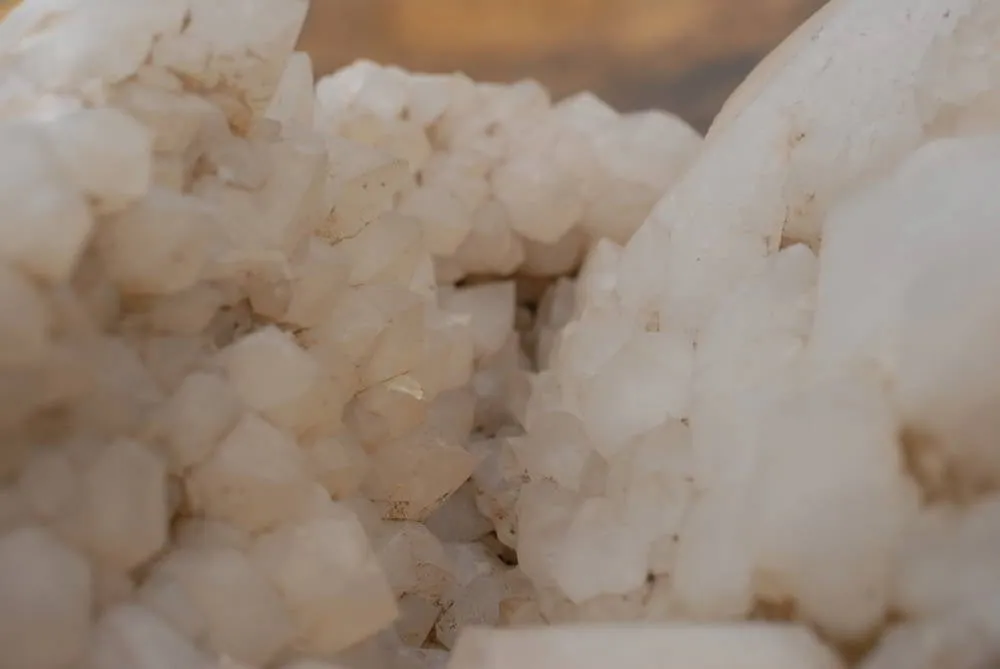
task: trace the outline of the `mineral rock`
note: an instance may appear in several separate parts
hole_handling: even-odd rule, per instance
[[[204,640],[212,649],[253,666],[265,665],[290,642],[294,628],[278,592],[252,564],[245,553],[233,548],[205,548],[201,549],[180,549],[168,555],[156,565],[146,586],[151,589],[145,598],[147,606],[180,629],[192,624],[193,618],[178,619],[188,611],[196,611],[200,621],[195,638]],[[185,608],[179,609],[175,598],[182,598],[186,604]]]
[[[392,593],[371,550],[363,530],[354,514],[345,508],[331,506],[329,516],[287,525],[259,537],[250,551],[252,560],[279,590],[296,625],[295,647],[302,652],[326,656],[362,640],[394,619],[397,611]]]
[[[309,493],[306,460],[294,440],[253,413],[246,413],[227,436],[221,441],[212,456],[193,471],[188,481],[188,491],[193,505],[211,518],[230,522],[249,531],[268,529],[284,520],[295,517],[308,503]]]
[[[202,667],[208,665],[209,659],[191,643],[154,614],[140,606],[126,605],[110,610],[98,621],[84,665],[88,669],[111,669],[119,667],[134,667],[138,669],[156,669],[160,667]]]
[[[307,0],[22,1],[0,26],[0,669],[379,669],[598,668],[981,669],[1000,660],[998,385],[996,270],[1000,161],[1000,5],[991,0],[833,0],[760,66],[724,108],[704,143],[683,121],[663,112],[618,113],[587,92],[554,102],[539,83],[478,84],[460,75],[420,75],[362,60],[316,82],[309,56],[293,51]]]
[[[140,443],[122,440],[113,443],[103,450],[82,473],[83,508],[86,542],[91,551],[107,563],[123,569],[134,568],[152,557],[166,542],[168,534],[169,513],[165,463]]]
[[[779,668],[838,669],[842,664],[807,631],[793,627],[751,625],[644,627],[623,628],[605,627],[560,628],[528,630],[470,630],[456,649],[449,667],[456,669],[464,668],[503,669],[507,667],[587,669],[617,665],[644,669],[656,667],[686,667]]]
[[[30,527],[7,532],[0,541],[0,630],[4,650],[0,666],[12,668],[21,667],[57,668],[68,665],[77,660],[86,648],[91,625],[92,580],[90,570],[83,556],[63,544],[47,530],[39,527]]]

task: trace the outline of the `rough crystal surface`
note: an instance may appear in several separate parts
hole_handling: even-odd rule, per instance
[[[460,75],[420,75],[362,60],[316,83],[308,55],[292,51],[307,0],[24,0],[0,29],[0,669],[547,669],[619,666],[623,669],[980,669],[1000,662],[1000,490],[997,273],[1000,159],[1000,6],[993,0],[833,0],[769,57],[727,103],[705,140],[664,111],[620,114],[588,93],[554,101],[538,83],[478,84]]]

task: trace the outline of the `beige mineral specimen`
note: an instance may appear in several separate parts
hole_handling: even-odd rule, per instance
[[[84,665],[88,669],[115,669],[121,667],[134,667],[138,669],[153,669],[160,666],[195,667],[208,666],[209,658],[162,619],[143,607],[131,604],[114,608],[103,615],[97,623]]]
[[[393,594],[372,552],[362,527],[353,513],[348,509],[332,504],[322,517],[285,525],[256,539],[250,553],[253,562],[271,581],[281,594],[295,623],[295,647],[302,652],[322,657],[351,646],[392,622],[397,613]]]
[[[162,548],[168,537],[169,511],[165,463],[139,442],[119,440],[104,448],[82,472],[83,516],[85,542],[93,553],[106,563],[128,571],[145,562]]]
[[[0,326],[0,355],[5,365],[32,364],[40,362],[48,351],[52,325],[52,317],[43,295],[33,283],[16,270],[5,265],[0,271],[0,301],[19,317],[5,320]]]
[[[996,20],[994,4],[977,0],[957,0],[944,3],[914,0],[873,4],[860,1],[834,1],[780,55],[713,127],[699,159],[656,209],[629,247],[621,275],[621,297],[633,307],[667,309],[673,321],[686,328],[697,328],[722,296],[759,267],[762,260],[784,242],[799,241],[818,246],[825,214],[836,200],[879,174],[931,137],[987,131],[994,83],[996,60],[991,56],[980,58],[971,54],[988,51]],[[956,78],[945,74],[957,68],[980,75]],[[850,45],[850,58],[842,57],[843,45]],[[643,269],[655,262],[657,273]],[[879,66],[856,69],[862,63]]]
[[[167,455],[172,472],[179,474],[203,462],[210,456],[221,439],[233,428],[241,413],[241,406],[234,388],[221,375],[205,372],[194,372],[185,378],[175,392],[164,405],[156,421],[156,430],[165,442]]]
[[[0,151],[6,156],[0,176],[0,199],[5,213],[0,231],[0,257],[37,279],[56,282],[68,278],[88,241],[94,225],[93,216],[87,206],[84,194],[62,169],[57,157],[44,136],[32,126],[20,127],[13,123],[6,123],[0,131]]]
[[[188,630],[193,640],[201,640],[214,650],[253,666],[264,666],[291,641],[294,631],[290,617],[278,592],[252,563],[244,552],[234,548],[180,548],[159,561],[146,584],[147,592],[140,595],[144,605],[181,630]]]
[[[774,57],[723,113],[699,156],[620,254],[598,244],[575,287],[572,318],[550,342],[525,415],[527,434],[511,441],[531,480],[520,488],[516,532],[520,566],[540,590],[555,587],[587,616],[588,600],[639,593],[641,571],[670,577],[655,585],[672,617],[719,619],[754,616],[761,607],[784,608],[842,642],[871,637],[884,625],[904,537],[920,506],[946,496],[972,500],[992,490],[991,451],[976,435],[994,434],[984,407],[993,405],[991,352],[974,344],[991,331],[992,298],[972,288],[990,265],[975,254],[995,248],[979,216],[993,216],[982,185],[994,173],[990,116],[1000,71],[984,45],[995,38],[1000,14],[985,2],[930,3],[904,0],[875,7],[859,2],[834,2]],[[668,478],[646,490],[647,501],[671,509],[644,552],[622,528],[652,528],[661,519],[614,507],[641,491],[638,480],[623,484],[617,458],[640,439],[676,456],[661,465]],[[913,25],[893,55],[863,73],[855,64],[876,59],[890,37],[883,25]],[[596,566],[581,568],[584,541],[605,534],[601,566],[626,580],[617,585]],[[681,457],[682,438],[664,429],[672,423],[690,425],[689,454]],[[949,80],[941,68],[961,62],[978,74]],[[690,350],[686,360],[653,343],[659,341]],[[591,454],[611,464],[605,473],[589,467]],[[671,498],[648,497],[656,488],[675,491]],[[839,49],[855,44],[848,59]]]
[[[310,500],[309,475],[305,458],[293,439],[255,414],[247,412],[220,443],[210,458],[194,470],[188,480],[188,491],[193,506],[211,518],[225,521],[249,531],[268,529],[303,512]]]
[[[40,527],[27,527],[7,532],[0,540],[0,637],[4,648],[0,666],[12,669],[26,666],[53,668],[62,667],[77,661],[88,645],[91,625],[92,579],[90,570],[84,557],[59,541],[53,534]]]
[[[1000,659],[998,384],[996,275],[1000,125],[1000,6],[992,0],[833,0],[771,56],[729,101],[704,143],[684,122],[663,112],[618,113],[587,92],[554,102],[538,83],[479,84],[459,75],[420,75],[362,60],[316,83],[308,55],[292,52],[307,0],[24,1],[0,26],[0,644],[0,669],[547,669],[619,666],[623,669],[980,669]]]
[[[470,630],[455,650],[450,668],[504,669],[511,667],[558,669],[583,669],[616,666],[644,669],[667,667],[703,667],[707,669],[778,669],[839,669],[840,661],[806,630],[796,627],[752,625],[708,626],[680,625],[664,627],[601,627],[559,628],[528,630]]]
[[[581,259],[584,247],[603,236],[626,242],[661,194],[680,178],[697,151],[701,139],[683,121],[661,112],[649,112],[620,115],[589,94],[553,104],[540,84],[528,80],[509,86],[477,84],[458,78],[410,75],[398,69],[361,61],[318,82],[318,125],[408,161],[420,184],[404,196],[399,209],[419,222],[428,248],[449,277],[456,279],[469,274],[509,274],[521,267],[547,276],[572,271]],[[536,246],[534,262],[525,246]]]

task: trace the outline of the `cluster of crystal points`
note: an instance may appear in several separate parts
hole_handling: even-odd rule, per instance
[[[0,29],[0,669],[844,669],[980,669],[1000,659],[1000,305],[995,288],[1000,229],[1000,5],[994,0],[834,0],[770,57],[729,101],[704,142],[678,119],[662,113],[618,114],[588,94],[553,104],[538,84],[482,85],[459,76],[416,75],[361,62],[315,84],[308,56],[292,52],[309,0],[26,0]],[[533,312],[518,301],[540,285],[545,293]]]

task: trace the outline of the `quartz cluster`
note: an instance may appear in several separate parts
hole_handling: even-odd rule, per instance
[[[0,28],[0,669],[692,669],[980,669],[1000,659],[1000,303],[992,289],[1000,243],[1000,6],[993,0],[833,0],[763,63],[724,108],[704,141],[678,118],[659,112],[619,114],[588,93],[554,103],[537,83],[479,84],[459,75],[419,75],[362,61],[316,82],[308,55],[293,51],[309,0],[24,0]]]

